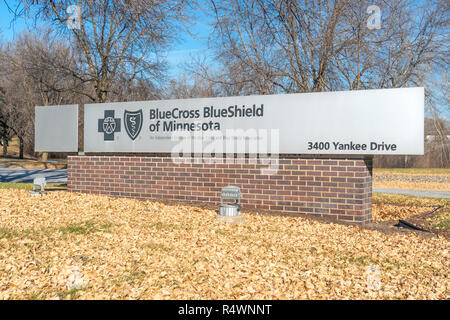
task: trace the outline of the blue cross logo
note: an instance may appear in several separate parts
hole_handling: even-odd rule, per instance
[[[98,132],[100,132],[104,133],[104,140],[107,141],[113,141],[114,139],[114,134],[115,132],[119,132],[121,131],[121,127],[120,118],[115,119],[115,111],[113,110],[105,110],[104,113],[104,118],[102,119],[98,119]]]

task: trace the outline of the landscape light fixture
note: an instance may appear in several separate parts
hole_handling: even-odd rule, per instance
[[[240,202],[241,198],[241,192],[239,186],[226,186],[221,189],[220,207],[219,211],[219,215],[216,216],[217,219],[224,222],[239,223],[244,221],[244,217],[240,216],[241,206]]]
[[[31,191],[30,192],[31,195],[39,195],[46,194],[45,189],[46,185],[47,185],[45,177],[39,176],[41,177],[38,177],[34,178],[33,183],[33,190]],[[36,188],[39,187],[39,191],[36,191]]]

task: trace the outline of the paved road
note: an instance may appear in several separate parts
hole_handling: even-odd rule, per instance
[[[389,193],[398,194],[402,194],[407,195],[424,197],[441,198],[450,198],[450,192],[448,191],[426,190],[408,190],[404,189],[384,188],[373,188],[373,192]]]
[[[32,169],[10,168],[0,168],[0,182],[33,182],[33,179],[38,176],[42,176],[46,177],[47,182],[52,183],[67,183],[67,169]]]

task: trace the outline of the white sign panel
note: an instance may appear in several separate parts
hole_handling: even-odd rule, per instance
[[[236,153],[242,151],[248,153],[332,154],[359,154],[363,155],[388,154],[424,154],[424,88],[404,88],[355,91],[213,98],[132,102],[93,104],[85,105],[84,118],[84,152],[159,152],[168,153],[184,149],[188,140],[193,152]],[[239,143],[245,143],[245,150],[239,148]]]
[[[35,152],[78,152],[78,105],[61,105],[59,106],[37,106],[35,109]]]

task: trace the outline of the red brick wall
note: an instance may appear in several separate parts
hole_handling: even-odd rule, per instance
[[[219,203],[220,189],[227,185],[236,185],[241,187],[243,209],[260,209],[291,213],[311,214],[330,219],[362,223],[371,221],[372,173],[372,159],[360,157],[314,157],[298,155],[280,156],[278,171],[273,175],[262,174],[261,169],[267,168],[267,164],[250,164],[247,158],[243,164],[177,164],[172,161],[170,155],[116,156],[103,155],[99,156],[68,156],[68,191],[102,194],[113,196],[160,199],[183,200]]]

